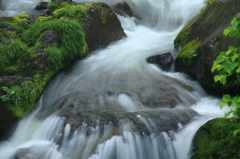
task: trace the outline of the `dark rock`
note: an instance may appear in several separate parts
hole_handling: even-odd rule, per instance
[[[118,14],[123,16],[127,16],[125,15],[129,16],[133,16],[133,12],[131,8],[128,3],[124,2],[120,2],[112,6],[113,10]]]
[[[59,47],[61,43],[61,38],[58,32],[57,32],[53,30],[50,30],[46,31],[42,34],[41,39],[42,44],[41,47],[43,48],[47,48],[51,46],[57,46]]]
[[[7,133],[16,123],[19,118],[13,116],[12,114],[13,113],[9,111],[6,106],[7,103],[3,101],[0,98],[0,121],[1,119],[0,126],[0,140],[4,137],[5,137]],[[0,76],[0,86],[3,87],[9,87],[11,86],[20,84],[27,81],[31,81],[34,79],[30,77],[8,76]],[[5,93],[1,88],[0,91],[0,96],[4,95]]]
[[[91,51],[97,49],[97,48],[106,46],[110,43],[114,41],[118,40],[125,36],[126,36],[116,15],[111,8],[107,5],[103,3],[101,3],[102,8],[92,5],[90,6],[85,19],[83,20],[82,24],[83,30],[85,34],[87,45],[88,43],[89,51]]]
[[[48,8],[48,3],[50,2],[39,2],[37,6],[36,5],[35,10],[43,10]]]
[[[193,60],[192,65],[190,66],[185,65],[180,56],[182,53],[182,49],[181,51],[176,59],[175,69],[180,72],[184,72],[200,82],[201,85],[210,93],[216,95],[220,95],[228,93],[233,95],[240,92],[239,82],[236,82],[236,77],[230,77],[227,79],[228,85],[224,86],[219,83],[215,83],[213,79],[216,74],[211,72],[211,69],[214,61],[221,51],[226,51],[229,46],[239,46],[240,41],[235,38],[223,36],[223,30],[229,26],[232,19],[239,13],[240,7],[240,0],[232,0],[226,1],[220,0],[216,0],[200,14],[191,20],[178,35],[174,42],[176,48],[183,48],[191,43],[196,40],[201,41],[200,45],[196,45],[190,52],[195,54],[186,54],[185,59]],[[192,55],[197,56],[193,58],[188,58]]]
[[[152,56],[148,58],[147,57],[147,62],[150,63],[155,64],[163,70],[169,70],[171,66],[171,65],[174,61],[171,53],[164,53],[164,54]]]

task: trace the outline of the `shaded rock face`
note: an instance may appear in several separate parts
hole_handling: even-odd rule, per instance
[[[47,9],[48,5],[49,2],[39,2],[37,6],[36,5],[35,10],[40,10]]]
[[[60,47],[61,43],[61,38],[58,32],[57,32],[53,30],[47,30],[49,31],[45,31],[43,34],[43,35],[40,40],[41,40],[42,44],[42,48],[47,48],[51,46],[56,46]]]
[[[214,61],[221,51],[226,51],[229,45],[239,46],[240,40],[233,38],[223,36],[223,32],[225,28],[229,27],[232,19],[239,13],[240,9],[240,0],[230,0],[226,1],[220,0],[216,0],[201,13],[185,26],[185,29],[181,31],[174,42],[176,48],[182,48],[193,40],[197,40],[201,41],[200,46],[193,50],[197,56],[195,59],[194,64],[190,67],[176,63],[175,68],[178,72],[183,72],[189,75],[193,78],[199,81],[202,86],[210,93],[216,95],[221,95],[225,93],[234,94],[240,91],[239,85],[234,84],[235,78],[231,77],[226,80],[234,82],[228,85],[230,86],[223,86],[219,83],[215,83],[213,79],[215,73],[212,73],[211,70]],[[178,60],[178,56],[176,60]]]
[[[113,10],[118,14],[123,16],[127,16],[125,15],[129,16],[133,16],[133,12],[131,8],[128,3],[124,2],[120,2],[112,6]]]
[[[110,43],[117,40],[121,39],[122,37],[126,36],[117,17],[111,8],[107,5],[103,3],[101,3],[102,8],[100,8],[94,5],[90,6],[89,10],[87,13],[86,17],[83,21],[83,30],[85,34],[87,45],[88,43],[89,51],[92,51],[96,49],[100,46],[106,46]]]
[[[0,120],[1,118],[0,127],[0,138],[5,137],[6,133],[6,131],[8,131],[12,128],[13,124],[17,124],[16,123],[19,118],[15,117],[13,117],[9,111],[6,106],[6,102],[3,102],[1,99],[0,102]],[[31,81],[34,79],[30,77],[8,76],[0,76],[0,86],[2,86],[9,87],[13,85],[17,85],[27,81]],[[0,90],[0,96],[4,95],[5,94],[3,90],[1,88]]]
[[[155,64],[163,70],[167,70],[166,71],[170,69],[171,66],[174,61],[172,56],[171,53],[167,53],[159,55],[149,57],[148,59],[147,57],[147,62],[150,63]]]

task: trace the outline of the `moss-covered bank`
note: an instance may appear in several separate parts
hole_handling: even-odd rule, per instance
[[[92,12],[93,7],[102,10],[105,4],[97,2],[93,3],[76,5],[75,3],[59,2],[52,2],[48,4],[50,16],[35,16],[23,14],[12,17],[0,17],[0,97],[1,95],[0,104],[0,132],[1,130],[0,137],[9,128],[16,119],[24,117],[34,106],[43,92],[48,82],[61,70],[72,64],[76,61],[86,56],[88,51],[88,47],[82,27],[82,23],[86,18],[88,12]],[[99,15],[102,20],[102,25],[107,25],[107,18]]]
[[[179,33],[174,42],[175,47],[180,50],[180,52],[176,59],[176,63],[175,67],[176,71],[183,72],[189,75],[200,83],[206,91],[214,95],[222,96],[222,94],[230,94],[234,95],[240,91],[240,82],[236,81],[236,78],[233,76],[227,79],[229,84],[224,86],[220,83],[214,83],[214,77],[216,73],[212,73],[211,70],[214,61],[221,51],[226,51],[229,46],[239,46],[240,40],[237,40],[234,38],[223,36],[224,29],[230,26],[230,22],[240,11],[240,0],[232,0],[224,1],[220,0],[216,0],[211,3],[186,24]],[[194,44],[198,41],[197,45]],[[195,58],[192,58],[194,54]]]
[[[239,129],[240,129],[240,123],[235,121],[231,122],[230,119],[222,118],[217,118],[219,119],[214,119],[208,122],[200,128],[195,136],[193,143],[194,143],[194,148],[195,152],[191,159],[239,159],[240,157],[240,135],[234,136],[234,130]]]

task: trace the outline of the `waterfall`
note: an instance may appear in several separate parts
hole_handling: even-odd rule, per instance
[[[8,140],[0,143],[0,159],[122,159],[188,159],[191,155],[191,145],[193,137],[199,127],[211,119],[223,116],[227,108],[219,109],[220,100],[207,95],[197,82],[190,80],[186,75],[172,71],[166,72],[152,64],[147,63],[146,58],[169,52],[176,58],[176,52],[173,46],[173,40],[184,24],[200,11],[204,5],[203,0],[125,0],[133,10],[136,17],[125,17],[117,15],[127,36],[103,49],[96,50],[83,60],[77,62],[72,67],[56,76],[49,84],[33,112],[20,121],[15,131]],[[0,10],[0,16],[10,16],[31,11],[40,0],[11,0],[2,2],[5,9]],[[101,0],[109,5],[113,6],[122,0]],[[77,3],[83,0],[76,0]],[[86,0],[91,2],[94,0]]]

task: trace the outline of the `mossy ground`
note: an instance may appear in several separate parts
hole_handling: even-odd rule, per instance
[[[0,42],[0,76],[15,76],[32,77],[32,81],[27,81],[17,85],[10,86],[10,90],[14,92],[11,96],[13,100],[17,98],[18,100],[5,102],[8,109],[14,117],[23,117],[32,109],[44,90],[46,85],[52,77],[58,73],[62,69],[68,66],[78,59],[80,59],[86,56],[88,49],[82,29],[81,24],[82,19],[85,17],[87,10],[87,5],[74,5],[76,3],[56,2],[52,2],[48,5],[51,15],[47,17],[41,16],[32,18],[28,15],[23,14],[10,18],[2,18],[0,22],[9,25],[17,31],[13,31],[0,29],[3,39],[6,39],[6,45],[4,42]],[[43,48],[41,38],[49,30],[55,31],[60,35],[61,41],[60,46],[54,44],[46,48]],[[46,53],[46,65],[43,69],[39,69],[37,62],[39,59],[39,50],[42,50],[40,59],[45,58],[44,53]],[[95,5],[100,6],[99,2],[88,4],[89,5]]]
[[[195,153],[191,158],[192,159],[239,159],[240,157],[240,135],[234,136],[234,131],[238,129],[240,129],[240,123],[235,121],[235,122],[225,118],[219,118],[208,122],[200,128],[195,136],[194,140],[194,144],[196,152]]]

